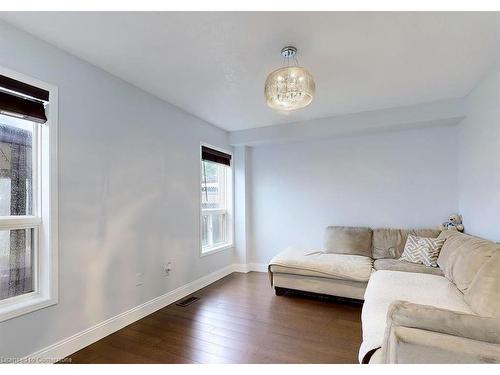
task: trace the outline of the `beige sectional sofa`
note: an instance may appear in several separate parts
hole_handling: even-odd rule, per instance
[[[290,248],[285,250],[274,257],[269,264],[269,274],[277,295],[281,294],[288,289],[304,291],[341,297],[362,300],[371,274],[376,270],[390,270],[428,273],[442,275],[441,270],[416,264],[401,262],[397,260],[403,251],[407,236],[411,234],[423,237],[437,237],[440,231],[432,229],[375,229],[359,227],[351,227],[331,226],[326,228],[323,248],[316,250],[305,250]]]
[[[289,249],[279,254],[270,262],[269,269],[272,284],[278,295],[290,289],[364,300],[362,315],[363,340],[359,353],[359,361],[363,363],[479,363],[500,362],[500,246],[493,242],[454,231],[439,232],[431,229],[404,230],[339,227],[327,227],[324,249],[317,251]],[[446,238],[438,260],[438,269],[397,260],[403,251],[406,238],[410,233],[418,236]]]

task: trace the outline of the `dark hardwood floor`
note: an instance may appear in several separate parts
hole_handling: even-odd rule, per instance
[[[102,339],[70,356],[72,363],[356,363],[359,346],[361,342],[361,306],[347,303],[321,300],[297,296],[276,297],[270,287],[267,274],[251,272],[247,274],[234,273],[192,294],[201,299],[185,307],[170,305]]]

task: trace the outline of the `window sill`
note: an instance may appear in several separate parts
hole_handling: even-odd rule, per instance
[[[14,297],[12,303],[6,303],[2,306],[0,304],[0,322],[2,322],[37,310],[57,304],[57,299],[44,296],[37,294],[31,294],[33,295],[19,296],[19,298]]]
[[[216,247],[210,249],[205,251],[202,250],[200,253],[200,257],[203,257],[229,249],[233,248],[234,246],[231,242],[230,244],[226,244]]]

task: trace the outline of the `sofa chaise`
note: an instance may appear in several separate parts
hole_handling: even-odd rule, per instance
[[[330,226],[326,228],[323,249],[305,251],[300,249],[288,248],[274,257],[271,261],[268,268],[272,284],[278,296],[288,289],[324,294],[353,299],[363,300],[366,287],[372,273],[376,270],[385,270],[404,271],[442,275],[442,270],[417,264],[402,262],[397,260],[402,254],[407,237],[411,234],[422,237],[437,237],[441,231],[433,229],[376,229],[357,227]]]
[[[324,248],[320,251],[303,251],[288,249],[279,254],[270,262],[269,269],[272,284],[278,295],[287,289],[291,289],[357,299],[364,299],[362,314],[363,341],[359,352],[359,362],[365,363],[500,363],[500,246],[490,241],[451,230],[441,232],[430,229],[406,230],[339,227],[327,227]],[[437,237],[445,239],[435,268],[398,260],[403,250],[408,234],[424,237]]]

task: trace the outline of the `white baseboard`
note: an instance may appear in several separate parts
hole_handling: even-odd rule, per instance
[[[248,264],[233,264],[233,271],[235,272],[242,273],[246,273],[250,272],[250,269]]]
[[[32,363],[33,359],[40,359],[46,362],[56,362],[81,349],[138,320],[214,282],[234,272],[243,272],[241,271],[236,271],[237,265],[229,265],[229,266],[198,279],[185,285],[124,312],[91,327],[34,353],[25,357],[18,362],[23,363]]]
[[[233,267],[234,272],[247,273],[252,271],[255,272],[267,272],[267,269],[268,265],[263,263],[248,263],[246,264],[234,264]]]

